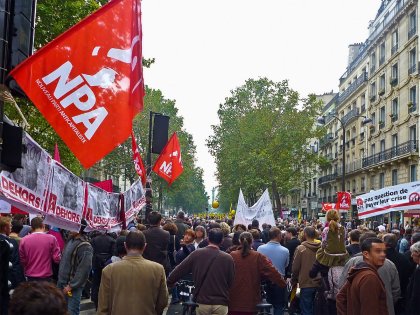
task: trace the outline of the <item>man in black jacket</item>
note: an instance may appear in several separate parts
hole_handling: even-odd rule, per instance
[[[170,241],[170,236],[169,232],[162,229],[161,226],[161,222],[162,218],[161,214],[153,210],[149,215],[149,219],[150,225],[149,229],[143,232],[146,238],[146,243],[147,245],[144,251],[143,256],[144,258],[155,262],[160,264],[164,267],[166,275],[168,275],[170,271],[170,264],[167,251],[168,245]]]
[[[106,264],[106,263],[113,255],[116,252],[115,248],[116,240],[107,233],[101,233],[95,237],[91,240],[91,244],[93,249],[93,259],[92,263],[93,275],[92,283],[91,300],[94,302],[96,309],[98,305],[98,295],[101,279],[102,271]]]
[[[297,237],[298,235],[297,229],[294,227],[290,227],[286,229],[286,238],[287,240],[285,246],[289,251],[289,264],[286,269],[286,277],[290,278],[291,276],[291,270],[293,262],[294,254],[296,249],[301,243]]]

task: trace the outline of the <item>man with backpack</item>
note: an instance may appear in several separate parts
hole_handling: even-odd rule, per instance
[[[98,295],[101,279],[102,271],[105,266],[107,261],[112,257],[115,251],[116,241],[113,237],[106,233],[101,233],[95,237],[91,240],[91,244],[93,249],[93,256],[92,267],[93,273],[91,293],[91,299],[94,303],[96,308],[98,307]]]
[[[92,266],[93,249],[84,231],[87,225],[86,221],[82,218],[82,223],[79,232],[70,232],[70,238],[64,249],[60,263],[57,286],[62,290],[66,298],[68,307],[68,311],[70,315],[79,315],[80,311],[80,306],[82,291],[88,279]]]

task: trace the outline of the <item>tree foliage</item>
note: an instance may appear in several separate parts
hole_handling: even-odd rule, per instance
[[[319,162],[316,154],[308,150],[308,139],[317,137],[322,131],[313,127],[315,118],[320,112],[321,104],[313,94],[304,99],[300,99],[299,94],[288,86],[288,81],[274,82],[264,77],[257,80],[249,79],[243,85],[232,91],[218,109],[219,124],[212,126],[213,134],[208,138],[207,142],[210,152],[215,158],[217,166],[217,177],[220,184],[219,193],[221,208],[228,209],[230,204],[237,201],[240,187],[250,203],[254,203],[266,188],[269,188],[279,204],[280,196],[288,195],[292,188],[299,187],[302,182],[311,175],[308,171]]]

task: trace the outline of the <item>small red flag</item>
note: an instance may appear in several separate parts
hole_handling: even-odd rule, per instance
[[[112,178],[108,180],[100,181],[101,182],[92,183],[93,185],[102,189],[108,192],[112,192],[113,190]]]
[[[351,206],[351,193],[349,192],[337,192],[337,200],[336,209],[339,210],[350,210]]]
[[[144,165],[140,155],[133,131],[132,130],[131,135],[132,142],[133,160],[135,169],[138,175],[141,179],[144,186],[146,183],[146,173]]]
[[[61,163],[61,162],[58,146],[56,142],[54,150],[54,160],[55,160],[60,163]]]
[[[133,118],[143,107],[144,86],[142,64],[142,41],[140,0],[113,0],[108,3],[45,46],[14,69],[11,74],[27,95],[85,168],[89,168],[130,136]]]
[[[183,171],[181,152],[179,141],[176,133],[174,133],[168,142],[165,146],[154,165],[153,170],[155,172],[161,177],[168,182],[169,186],[180,176]]]
[[[322,203],[322,211],[327,212],[327,211],[336,209],[336,204],[334,203]]]

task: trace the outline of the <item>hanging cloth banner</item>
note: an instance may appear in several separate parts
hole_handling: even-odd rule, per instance
[[[174,133],[169,140],[162,151],[155,163],[153,167],[153,171],[159,176],[163,178],[170,185],[182,174],[183,170],[181,150],[178,138],[176,133]]]
[[[88,191],[87,206],[86,217],[88,224],[88,229],[85,231],[96,230],[105,230],[116,231],[121,229],[122,222],[120,218],[120,195],[117,193],[111,193],[104,190],[91,184],[87,184]]]
[[[146,204],[145,193],[141,181],[137,179],[130,188],[130,189],[123,193],[124,197],[124,207],[126,224],[128,225],[129,222],[134,219]]]
[[[241,189],[240,190],[234,223],[234,225],[239,224],[243,224],[247,226],[252,223],[253,219],[258,219],[260,226],[264,223],[268,224],[272,226],[276,226],[271,202],[268,191],[268,189],[266,189],[263,194],[257,202],[250,208],[246,203]]]
[[[26,149],[22,156],[22,168],[18,168],[13,172],[1,171],[0,175],[1,179],[1,183],[0,192],[4,199],[12,205],[23,211],[34,214],[40,214],[44,213],[44,205],[50,169],[51,156],[43,149],[25,132],[22,140]]]
[[[357,197],[356,200],[359,220],[388,213],[394,211],[416,210],[420,208],[420,181],[416,181],[388,187],[375,191],[370,192]]]
[[[112,0],[45,46],[19,65],[10,73],[53,128],[79,160],[84,167],[88,168],[101,159],[118,145],[127,139],[132,129],[132,121],[136,114],[143,109],[144,86],[142,64],[142,40],[140,0]]]
[[[337,199],[336,210],[343,210],[347,211],[351,209],[351,193],[349,192],[337,192]]]
[[[133,130],[131,133],[132,144],[133,160],[136,172],[141,179],[143,185],[147,184],[146,183],[146,173],[144,165],[140,155],[138,147],[135,138]]]
[[[59,163],[53,160],[51,163],[51,174],[49,186],[49,191],[47,196],[46,207],[47,214],[44,221],[46,224],[72,231],[79,231],[85,203],[85,184],[82,180]]]

